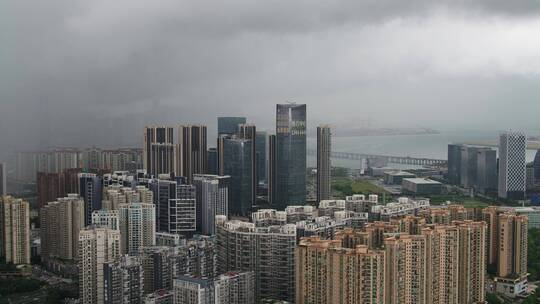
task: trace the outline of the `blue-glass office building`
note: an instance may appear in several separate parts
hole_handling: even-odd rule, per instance
[[[290,103],[288,104],[278,104],[276,108],[276,180],[275,202],[276,208],[281,209],[289,205],[301,205],[305,204],[306,198],[306,104],[298,104]]]
[[[252,161],[253,155],[252,149],[253,147],[251,140],[234,136],[232,137],[222,137],[220,144],[223,162],[220,175],[230,175],[230,196],[228,209],[230,214],[248,216],[254,203],[253,173],[254,173],[253,167],[254,162]]]
[[[226,134],[227,135],[232,135],[237,133],[238,131],[238,125],[241,124],[246,124],[246,118],[244,117],[218,117],[218,135]]]

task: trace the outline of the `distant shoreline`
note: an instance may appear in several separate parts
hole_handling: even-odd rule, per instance
[[[350,137],[373,136],[389,136],[412,135],[433,135],[441,133],[437,130],[427,128],[419,129],[396,129],[384,128],[382,129],[337,129],[331,134],[335,137]]]
[[[466,141],[459,144],[463,144],[473,146],[493,147],[497,148],[499,143],[495,140],[478,140],[476,141]],[[527,141],[527,149],[530,150],[540,150],[540,141]]]

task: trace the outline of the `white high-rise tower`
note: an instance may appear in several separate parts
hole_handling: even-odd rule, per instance
[[[499,197],[504,198],[522,199],[525,197],[526,185],[526,148],[527,142],[525,134],[518,132],[510,131],[501,134],[499,144],[499,174],[498,193]]]

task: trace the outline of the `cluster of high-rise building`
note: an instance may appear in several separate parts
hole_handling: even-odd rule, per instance
[[[145,128],[143,156],[145,167],[149,175],[171,174],[186,177],[189,184],[194,183],[194,174],[209,174],[229,177],[229,201],[234,202],[228,206],[228,213],[236,215],[247,216],[251,213],[254,206],[258,205],[258,197],[264,195],[268,197],[268,202],[274,207],[282,209],[289,205],[303,204],[306,200],[306,105],[291,104],[278,104],[276,108],[276,130],[275,135],[266,136],[266,132],[258,132],[256,126],[248,123],[245,117],[218,117],[218,136],[215,148],[206,149],[207,131],[206,126],[200,125],[180,126],[176,128],[166,126]],[[330,199],[330,173],[331,132],[329,126],[324,125],[318,128],[318,149],[321,153],[318,157],[318,175],[317,190],[320,199]]]
[[[485,291],[485,250],[486,224],[482,222],[462,221],[455,221],[450,225],[434,225],[408,232],[396,232],[400,230],[397,226],[394,233],[387,233],[381,246],[370,239],[376,236],[366,228],[366,232],[360,232],[349,229],[341,231],[332,239],[323,240],[316,236],[303,239],[296,250],[296,303],[483,303]]]
[[[163,300],[180,303],[253,303],[261,299],[294,300],[294,249],[298,240],[297,229],[311,230],[307,228],[297,228],[296,222],[317,220],[320,225],[340,217],[338,228],[344,226],[343,215],[331,215],[318,219],[311,206],[287,206],[306,201],[306,105],[287,104],[276,106],[276,134],[267,149],[267,135],[241,117],[219,117],[218,122],[218,136],[215,148],[207,149],[207,130],[205,125],[190,125],[146,127],[144,131],[144,144],[142,150],[59,149],[43,152],[18,153],[17,179],[37,182],[40,222],[41,252],[44,268],[65,276],[78,278],[81,303],[157,303]],[[273,225],[228,221],[230,215],[251,216],[260,196],[270,195],[272,207],[287,207],[286,223]],[[319,190],[321,199],[330,199],[330,128],[324,125],[319,141],[321,148]],[[250,260],[238,259],[253,247],[255,251]],[[29,251],[24,260],[8,258],[15,263],[29,263]],[[234,249],[230,242],[243,240],[243,246]],[[21,239],[26,249],[29,240]],[[28,222],[24,234],[28,238]]]
[[[483,147],[470,146],[462,144],[452,144],[448,145],[448,179],[450,183],[474,190],[484,194],[489,193],[497,193],[498,197],[506,199],[524,199],[527,186],[526,159],[527,140],[525,134],[519,132],[509,131],[501,134],[499,140],[499,157],[497,160],[497,153],[494,149]],[[530,176],[534,179],[534,172]]]
[[[203,303],[208,304],[243,303],[445,303],[485,303],[486,289],[515,298],[527,289],[527,243],[528,215],[517,209],[494,207],[482,209],[456,205],[432,206],[427,198],[401,197],[382,203],[377,195],[353,195],[340,199],[333,198],[331,186],[331,129],[327,124],[317,127],[316,206],[306,201],[306,104],[277,104],[275,134],[268,135],[242,117],[219,117],[215,147],[207,147],[207,129],[205,125],[151,126],[144,128],[143,149],[102,150],[98,149],[59,149],[43,153],[20,153],[21,166],[26,156],[36,174],[40,228],[42,266],[49,271],[78,280],[80,304],[145,303]],[[485,193],[499,189],[501,197],[518,197],[525,189],[520,188],[523,140],[519,132],[502,135],[499,164],[494,150],[460,145],[449,145],[449,178],[453,183]],[[7,263],[30,264],[29,203],[3,194],[0,199],[0,255]],[[487,285],[487,269],[495,269],[493,288]],[[25,179],[32,180],[33,175],[22,169]]]
[[[82,149],[70,148],[58,148],[44,151],[22,151],[16,153],[15,170],[15,180],[22,182],[33,182],[37,181],[39,173],[61,173],[68,169],[81,169],[86,172],[94,172],[133,171],[143,168],[142,153],[142,149],[127,148],[106,150],[95,148]]]

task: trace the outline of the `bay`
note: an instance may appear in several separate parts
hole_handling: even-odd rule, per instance
[[[394,156],[406,156],[422,158],[447,159],[447,145],[451,143],[459,143],[492,140],[497,140],[500,132],[496,131],[462,130],[458,131],[453,130],[451,131],[442,131],[438,134],[398,135],[372,136],[364,136],[344,137],[334,136],[332,139],[332,150],[339,152],[361,153]],[[341,166],[356,169],[360,168],[360,162],[350,160],[332,159],[332,166]],[[316,150],[316,138],[309,137],[307,140],[307,147],[312,150]],[[536,151],[532,150],[527,150],[527,161],[533,161]],[[308,156],[308,166],[316,166],[316,158],[313,156]]]

